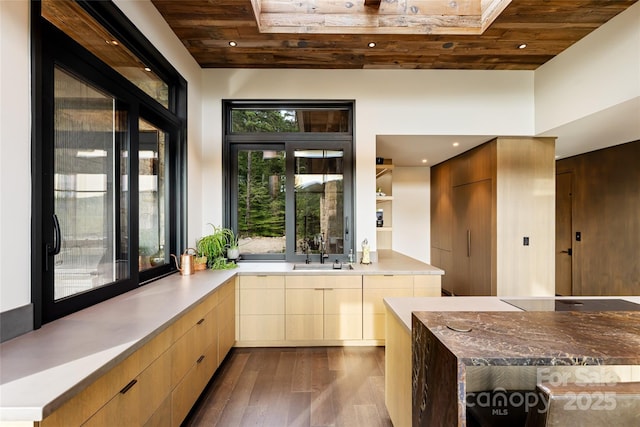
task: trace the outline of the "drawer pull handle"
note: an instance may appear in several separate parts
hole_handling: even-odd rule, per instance
[[[202,318],[197,322],[197,326],[198,325],[202,324],[205,320],[206,319]]]
[[[137,382],[137,381],[138,380],[134,379],[128,383],[120,392],[122,394],[124,394],[128,392]]]
[[[204,360],[205,356],[203,355],[201,355],[196,362],[198,364],[202,362]]]

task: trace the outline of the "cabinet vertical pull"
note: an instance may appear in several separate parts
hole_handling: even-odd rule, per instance
[[[469,228],[467,231],[467,257],[470,257],[471,243],[471,231]]]
[[[121,390],[120,391],[121,394],[124,394],[128,392],[137,382],[137,380],[135,379],[133,379]]]
[[[198,364],[202,362],[204,360],[205,356],[203,355],[202,355],[197,359],[196,363]]]

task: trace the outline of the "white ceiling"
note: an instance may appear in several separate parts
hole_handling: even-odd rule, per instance
[[[638,97],[610,108],[542,133],[535,136],[556,136],[556,158],[564,158],[632,141],[640,140],[640,99]],[[391,159],[396,166],[432,166],[457,155],[492,139],[497,135],[377,135],[376,156]],[[454,141],[460,145],[454,146]],[[427,159],[426,164],[421,161]]]

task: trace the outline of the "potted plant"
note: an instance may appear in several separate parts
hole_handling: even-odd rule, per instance
[[[238,237],[233,231],[234,230],[229,230],[230,232],[228,236],[228,245],[226,253],[228,259],[234,261],[238,259],[240,254],[239,250]]]
[[[212,228],[212,233],[203,237],[196,242],[197,257],[206,257],[207,266],[212,269],[220,269],[235,268],[236,264],[228,262],[226,256],[226,251],[229,246],[231,241],[235,239],[235,235],[231,229],[227,228],[214,226],[213,224],[209,224]]]

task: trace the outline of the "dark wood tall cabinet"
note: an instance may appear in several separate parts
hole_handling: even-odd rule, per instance
[[[452,283],[451,292],[456,295],[491,295],[492,252],[491,239],[492,180],[483,180],[476,182],[457,186],[452,188],[454,217],[452,255],[456,263],[455,268],[451,269]]]
[[[431,168],[431,263],[445,271],[442,281],[442,289],[456,295],[553,295],[555,287],[553,270],[554,258],[554,138],[539,138],[507,137],[495,139]]]

